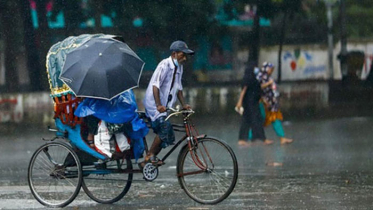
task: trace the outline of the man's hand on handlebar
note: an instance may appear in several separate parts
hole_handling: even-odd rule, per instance
[[[164,120],[168,120],[170,117],[175,116],[179,115],[177,114],[182,114],[185,116],[183,117],[188,117],[194,113],[194,112],[191,108],[191,106],[186,104],[186,105],[183,106],[183,109],[180,110],[180,106],[179,105],[175,108],[177,109],[171,108],[173,107],[169,107],[166,109],[170,112],[169,113],[166,119]]]
[[[183,107],[183,109],[187,110],[191,110],[192,109],[190,105],[189,104],[185,104]]]
[[[159,105],[157,107],[158,112],[162,113],[165,112],[167,111],[165,110],[167,110],[165,106]]]

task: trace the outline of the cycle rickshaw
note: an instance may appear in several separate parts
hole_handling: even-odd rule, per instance
[[[133,149],[127,150],[122,158],[110,158],[88,146],[84,140],[84,120],[74,115],[74,111],[81,101],[78,97],[76,97],[62,84],[54,86],[59,81],[52,81],[54,77],[50,77],[52,92],[55,108],[56,129],[49,129],[57,133],[55,138],[44,140],[48,141],[36,150],[31,159],[28,170],[28,180],[31,191],[35,198],[42,204],[49,207],[64,207],[74,200],[82,187],[85,193],[94,201],[105,204],[111,204],[123,198],[130,189],[134,174],[141,174],[145,180],[152,181],[157,178],[160,165],[147,163],[142,170],[133,166],[134,156]],[[199,134],[190,118],[194,111],[174,109],[169,108],[169,117],[181,115],[183,119],[183,124],[174,124],[174,130],[185,134],[169,151],[161,160],[164,164],[168,156],[180,146],[176,167],[176,176],[181,187],[189,197],[201,204],[216,204],[228,197],[235,187],[238,176],[238,167],[236,158],[232,149],[224,142],[208,136]],[[148,120],[143,112],[137,112],[138,117],[147,122]],[[145,136],[142,140],[145,147],[144,152],[148,151]],[[77,42],[75,39],[69,42]]]

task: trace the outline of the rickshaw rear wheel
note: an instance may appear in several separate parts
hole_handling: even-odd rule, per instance
[[[49,207],[63,207],[71,203],[76,197],[80,191],[82,180],[82,172],[80,160],[76,154],[69,145],[61,142],[51,142],[43,145],[35,151],[30,161],[28,169],[28,184],[33,195],[39,203]]]
[[[88,166],[83,166],[83,179],[82,186],[87,195],[93,200],[99,203],[106,204],[110,204],[118,201],[123,198],[130,188],[132,183],[133,175],[132,168],[133,170],[132,162],[130,157],[127,157],[123,160],[114,160],[104,163]]]

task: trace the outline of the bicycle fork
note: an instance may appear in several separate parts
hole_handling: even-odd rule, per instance
[[[187,123],[185,123],[186,133],[188,137],[187,136],[187,141],[189,149],[190,154],[194,163],[195,163],[197,167],[204,171],[210,172],[209,171],[214,168],[214,165],[212,160],[207,149],[203,143],[200,144],[198,141],[198,134],[194,127]],[[198,150],[201,157],[202,158],[199,157],[198,152]],[[211,165],[209,168],[209,161]],[[197,135],[192,135],[195,134]]]

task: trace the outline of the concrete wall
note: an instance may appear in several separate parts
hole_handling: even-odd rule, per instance
[[[281,58],[282,66],[282,73],[281,77],[282,81],[294,81],[315,79],[319,79],[324,80],[329,78],[328,59],[327,49],[322,46],[318,45],[305,45],[301,46],[284,46]],[[276,67],[278,64],[278,47],[272,47],[270,48],[262,48],[260,55],[260,65],[265,61],[272,62]],[[277,79],[277,71],[272,75]]]
[[[284,45],[281,59],[282,63],[282,81],[293,81],[316,80],[326,80],[330,78],[331,72],[328,66],[328,50],[326,45],[312,45]],[[242,79],[249,52],[248,50],[240,50],[233,52],[232,69],[227,69],[208,71],[194,71],[197,80],[201,82],[213,82],[217,81],[225,82],[236,81]],[[361,41],[357,42],[349,41],[347,47],[348,51],[360,50],[365,53],[365,66],[361,69],[357,70],[358,78],[365,79],[369,72],[373,57],[373,42],[368,41],[366,42]],[[272,62],[276,67],[278,64],[278,52],[279,46],[274,46],[270,47],[261,47],[259,62],[260,66],[265,61]],[[30,82],[30,80],[26,65],[27,61],[25,56],[19,56],[17,62],[17,69],[20,85],[27,86]],[[340,51],[340,43],[336,43],[334,48],[333,55],[333,79],[338,80],[342,79],[339,60],[336,58]],[[5,84],[4,45],[0,39],[0,86]],[[150,78],[152,71],[144,72],[144,76],[148,76]],[[278,72],[276,72],[272,75],[277,78]],[[24,55],[24,49],[21,49],[21,55]]]
[[[281,58],[282,66],[282,81],[291,81],[314,80],[326,80],[330,78],[331,72],[328,66],[328,51],[327,46],[323,45],[284,45]],[[267,61],[272,63],[276,66],[278,66],[278,54],[279,46],[274,46],[270,47],[262,47],[260,52],[259,65],[261,66],[263,62]],[[240,73],[239,76],[242,76],[249,53],[247,49],[236,53],[236,65]],[[339,53],[339,49],[335,48],[334,53],[334,59],[333,78],[338,80],[342,78],[339,65],[339,62],[336,55]],[[276,70],[273,75],[276,79],[278,74]]]
[[[23,120],[27,120],[32,122],[53,125],[53,101],[49,96],[49,92],[38,92],[36,93],[12,94],[0,94],[0,123],[9,122],[19,122]],[[227,86],[223,87],[210,87],[184,88],[184,95],[187,101],[199,115],[223,115],[235,113],[234,108],[237,102],[241,89],[239,86]],[[329,88],[327,83],[323,82],[313,83],[301,82],[303,83],[286,83],[279,85],[281,97],[280,105],[284,113],[290,113],[294,110],[299,110],[311,108],[314,110],[321,110],[328,109]],[[142,101],[145,95],[145,89],[134,89],[139,111],[144,109]]]
[[[328,80],[332,74],[334,80],[342,80],[342,73],[340,67],[340,62],[337,57],[341,49],[341,44],[337,43],[334,47],[333,56],[333,71],[330,70],[328,64],[328,49],[326,45],[284,45],[281,58],[282,66],[282,81],[322,80]],[[362,51],[365,55],[365,61],[362,69],[356,69],[357,75],[360,79],[365,80],[370,71],[370,69],[373,59],[373,41],[358,41],[360,42],[349,41],[347,45],[347,51]],[[265,61],[272,62],[276,67],[278,64],[278,54],[279,46],[274,46],[270,47],[261,47],[259,62],[260,66]],[[249,53],[248,49],[236,52],[235,59],[235,65],[238,70],[232,72],[238,79],[242,77]],[[277,71],[272,75],[277,79]]]

